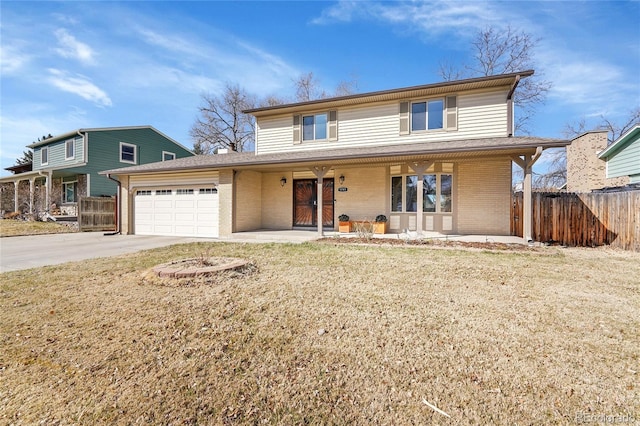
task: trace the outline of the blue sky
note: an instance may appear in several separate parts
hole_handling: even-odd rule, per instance
[[[471,55],[470,42],[475,32],[489,25],[526,31],[540,40],[535,53],[536,71],[554,84],[545,105],[541,107],[529,127],[534,136],[561,137],[564,124],[584,119],[595,126],[602,114],[615,121],[623,121],[631,109],[640,105],[640,2],[480,2],[216,2],[16,2],[3,0],[0,4],[1,81],[0,94],[0,156],[2,168],[13,165],[28,144],[49,133],[56,135],[79,128],[150,125],[189,147],[193,146],[188,132],[197,115],[202,93],[217,94],[226,82],[237,83],[260,98],[271,94],[293,97],[293,81],[301,74],[312,71],[325,89],[331,92],[340,81],[356,79],[358,93],[439,82],[438,67],[441,61],[462,63]]]

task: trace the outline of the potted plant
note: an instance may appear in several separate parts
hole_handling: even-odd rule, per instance
[[[339,222],[339,232],[343,233],[347,233],[351,232],[350,220],[349,216],[345,214],[341,214],[338,218]]]
[[[387,218],[385,215],[379,214],[381,215],[376,216],[374,224],[374,233],[377,234],[385,234],[387,230]]]

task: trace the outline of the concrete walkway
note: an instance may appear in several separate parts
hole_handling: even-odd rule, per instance
[[[210,242],[218,240],[194,238],[127,235],[105,235],[100,232],[83,232],[77,233],[11,237],[0,238],[0,272],[6,272],[59,264],[63,263],[124,254],[176,244],[201,241]]]

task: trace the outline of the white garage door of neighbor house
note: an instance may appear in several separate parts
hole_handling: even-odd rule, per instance
[[[218,237],[218,198],[217,189],[212,187],[200,187],[196,188],[174,189],[158,189],[138,190],[135,195],[134,208],[134,233],[140,235],[190,236],[195,237]]]

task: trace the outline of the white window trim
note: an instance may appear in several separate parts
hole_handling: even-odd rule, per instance
[[[120,142],[119,155],[119,159],[121,163],[133,164],[137,164],[137,146],[135,145],[123,142]],[[133,161],[125,160],[122,157],[123,152],[122,150],[124,146],[131,147],[133,148]]]
[[[41,166],[42,165],[47,165],[49,164],[48,151],[49,151],[48,147],[42,147],[40,151]],[[46,161],[42,161],[43,153],[46,153]]]
[[[67,140],[65,143],[65,160],[71,160],[75,158],[75,146],[73,138],[72,140]],[[69,150],[68,149],[69,144],[72,148],[72,156],[67,156]]]
[[[62,182],[62,198],[63,204],[70,204],[77,203],[78,196],[77,198],[78,181],[77,180],[73,181]],[[76,193],[75,191],[74,194],[76,201],[67,201],[66,198],[66,185],[68,185],[69,184],[75,184]]]
[[[171,161],[169,160],[165,160],[165,155],[171,155],[174,157],[170,160],[172,160],[176,159],[176,154],[173,152],[166,151],[162,151],[162,161]]]
[[[446,97],[436,97],[438,98],[423,99],[419,99],[413,100],[409,102],[409,127],[410,133],[414,133],[416,134],[430,132],[428,133],[446,131]],[[428,106],[429,102],[438,101],[438,100],[443,103],[442,114],[442,128],[430,129],[428,127],[429,121],[429,117]],[[413,130],[413,105],[419,103],[426,103],[425,120],[425,130]]]

